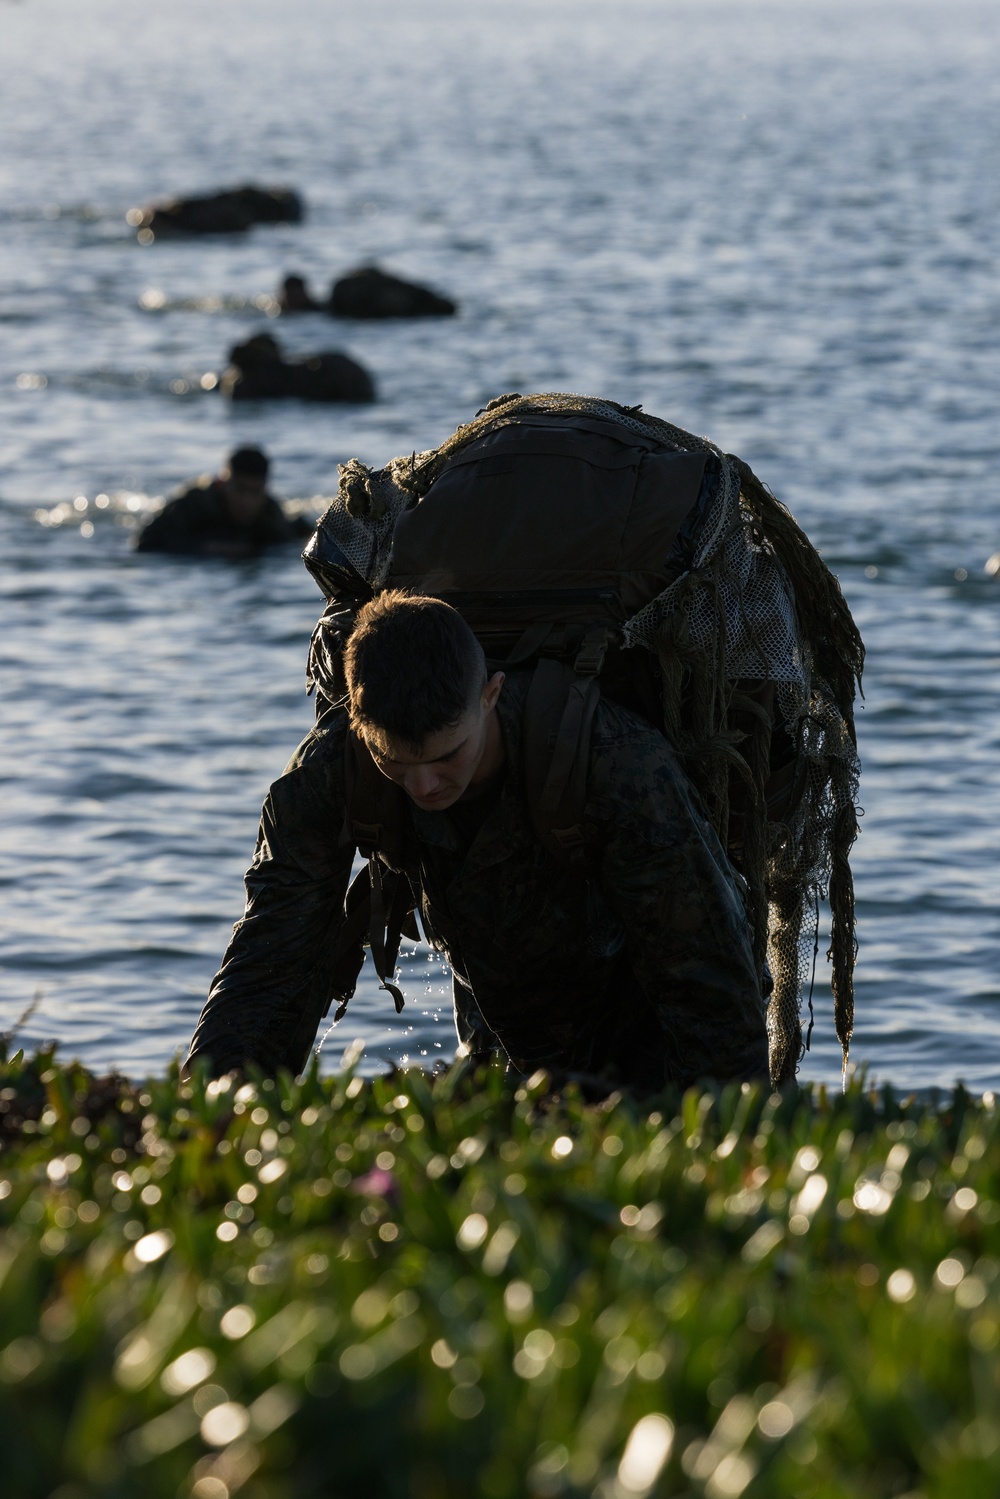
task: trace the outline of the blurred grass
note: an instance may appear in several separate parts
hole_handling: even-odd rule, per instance
[[[310,1499],[631,1498],[653,1494],[713,1499],[995,1498],[1000,1491],[1000,1124],[993,1100],[957,1092],[935,1105],[854,1089],[845,1096],[794,1090],[783,1096],[739,1087],[647,1105],[548,1097],[542,1075],[514,1090],[501,1072],[319,1077],[243,1083],[100,1080],[46,1052],[0,1064],[0,1443],[3,1499]]]

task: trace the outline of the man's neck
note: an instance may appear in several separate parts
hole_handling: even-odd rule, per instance
[[[502,772],[506,759],[506,750],[498,715],[494,707],[489,713],[486,720],[484,750],[478,767],[465,793],[465,797],[474,797],[482,794],[491,788]]]

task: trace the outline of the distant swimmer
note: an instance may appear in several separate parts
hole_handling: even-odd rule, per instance
[[[230,364],[223,375],[219,387],[222,393],[234,401],[289,398],[313,402],[367,403],[376,399],[375,383],[367,371],[348,355],[336,350],[328,350],[286,358],[277,340],[268,333],[255,335],[229,351]]]
[[[210,480],[203,480],[170,498],[161,512],[148,523],[136,542],[136,551],[238,559],[253,556],[266,547],[308,537],[314,527],[303,517],[288,517],[279,502],[267,490],[269,460],[258,447],[244,447],[234,451],[219,475]]]
[[[281,313],[286,315],[307,312],[324,312],[332,317],[370,320],[454,316],[457,311],[457,304],[429,288],[389,274],[372,265],[357,267],[335,281],[326,302],[317,301],[304,278],[296,273],[284,277],[276,297]]]
[[[126,215],[127,222],[136,229],[140,243],[149,244],[155,239],[192,235],[244,233],[255,224],[299,223],[304,215],[304,204],[298,193],[286,187],[264,187],[254,184],[243,185],[197,196],[167,199],[141,208],[131,208]]]

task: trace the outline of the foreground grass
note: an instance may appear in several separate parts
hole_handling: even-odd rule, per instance
[[[3,1499],[316,1499],[632,1498],[649,1494],[731,1499],[862,1499],[893,1495],[995,1499],[1000,1490],[1000,1120],[992,1102],[957,1093],[938,1108],[865,1093],[768,1095],[738,1088],[649,1107],[546,1099],[541,1078],[514,1093],[499,1074],[402,1074],[367,1082],[351,1075],[239,1085],[101,1082],[45,1053],[0,1064],[0,1443]]]

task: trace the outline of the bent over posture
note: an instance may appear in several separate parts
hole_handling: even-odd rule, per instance
[[[474,1053],[500,1050],[519,1071],[544,1066],[646,1091],[697,1080],[768,1077],[765,1013],[739,879],[666,737],[636,713],[604,697],[597,705],[589,747],[582,847],[577,858],[559,859],[536,836],[525,782],[523,733],[528,679],[515,672],[489,674],[481,645],[460,614],[443,601],[389,590],[361,608],[344,652],[347,704],[322,716],[267,797],[247,886],[247,902],[196,1030],[187,1065],[204,1059],[217,1073],[252,1061],[267,1070],[300,1070],[337,989],[338,954],[355,846],[348,803],[358,764],[400,789],[402,875],[418,902],[426,931],[452,963],[458,1038]]]

